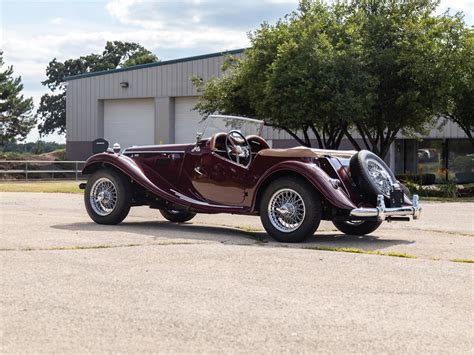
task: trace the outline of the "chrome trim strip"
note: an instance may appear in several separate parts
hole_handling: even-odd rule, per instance
[[[121,153],[124,154],[136,154],[153,153],[174,154],[183,154],[186,152],[184,151],[129,151],[125,150]]]
[[[395,216],[412,216],[414,220],[420,218],[422,208],[419,202],[419,196],[414,194],[412,201],[412,206],[407,206],[395,208],[386,208],[383,195],[378,195],[377,208],[357,208],[350,211],[350,216],[357,218],[365,218],[376,217],[379,221],[383,221],[390,217]]]

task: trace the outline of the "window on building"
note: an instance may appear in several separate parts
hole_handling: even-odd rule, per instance
[[[470,183],[474,182],[474,148],[468,139],[425,139],[420,141],[412,139],[397,140],[395,144],[395,174],[434,174],[436,183],[441,183],[445,182],[447,178],[455,181],[459,183]]]
[[[405,140],[404,149],[404,168],[406,173],[409,174],[416,174],[417,172],[417,162],[418,164],[417,155],[417,141],[415,140]]]
[[[448,166],[449,178],[461,183],[474,182],[474,148],[468,139],[452,139],[448,141]]]
[[[395,174],[397,175],[405,173],[405,140],[396,140],[395,143]]]
[[[427,139],[418,142],[417,153],[417,174],[434,174],[436,177],[436,182],[443,182],[446,177],[446,170],[444,166],[443,152],[444,150],[443,141],[440,139]]]

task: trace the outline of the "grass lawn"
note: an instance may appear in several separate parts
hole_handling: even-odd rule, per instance
[[[426,197],[420,196],[420,201],[421,203],[428,202],[474,202],[474,197],[460,197],[456,198],[438,197]]]
[[[29,182],[13,182],[0,182],[0,192],[33,192],[56,193],[82,193],[82,190],[79,189],[79,183],[83,181],[63,181]]]

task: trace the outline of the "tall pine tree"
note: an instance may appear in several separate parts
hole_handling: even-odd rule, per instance
[[[18,140],[24,140],[36,123],[36,119],[32,112],[33,106],[33,102],[32,98],[25,98],[21,93],[23,89],[23,85],[21,82],[21,77],[13,77],[13,67],[11,66],[4,68],[3,51],[0,51],[0,146]]]

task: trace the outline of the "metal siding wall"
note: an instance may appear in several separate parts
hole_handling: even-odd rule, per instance
[[[173,66],[166,66],[167,78],[167,80],[165,90],[166,93],[169,93],[169,96],[174,96],[173,87]]]
[[[202,66],[202,77],[209,77],[209,61],[203,61]]]
[[[160,91],[157,93],[159,97],[163,97],[166,89],[166,84],[167,80],[166,73],[166,69],[165,67],[161,67],[160,69],[159,67],[160,77]]]
[[[90,124],[91,126],[90,110],[91,106],[90,99],[90,86],[91,81],[89,80],[84,80],[83,85],[83,91],[84,99],[89,103],[87,106],[83,107],[83,118],[86,123],[84,126],[85,130],[84,133],[86,137],[92,137],[90,133],[91,133],[91,129]]]
[[[87,123],[85,119],[84,118],[84,112],[86,105],[80,105],[78,106],[79,112],[79,119],[81,123],[81,124],[78,128],[78,132],[80,136],[80,137],[84,137],[87,138],[85,131],[86,131],[87,127],[86,128]],[[80,94],[79,98],[78,103],[84,103],[91,104],[85,99],[84,92],[85,92],[84,87],[84,80],[80,80],[78,84],[79,86],[78,90]]]
[[[184,92],[186,87],[187,87],[185,78],[186,78],[185,68],[184,63],[181,63],[177,64],[177,86],[178,84],[177,91],[177,96],[184,96]]]
[[[195,75],[207,80],[212,77],[222,77],[221,68],[225,57],[213,57],[166,65],[96,76],[68,81],[67,97],[67,140],[83,142],[95,139],[103,133],[99,124],[103,124],[98,100],[153,97],[175,97],[198,96],[197,91],[193,85],[191,79]],[[120,82],[129,82],[129,87],[125,89],[120,87]],[[243,58],[242,54],[236,57]]]
[[[145,97],[149,97],[152,96],[151,82],[150,73],[150,68],[147,68],[143,70],[143,74],[144,78],[143,77],[144,82],[144,86],[143,84],[145,90],[144,95]]]
[[[438,127],[443,123],[443,119],[439,118],[438,122],[432,127],[426,127],[429,129],[429,133],[426,136],[418,135],[419,138],[430,139],[463,139],[467,138],[465,133],[456,123],[449,121],[444,124],[439,130]],[[407,137],[401,134],[397,134],[397,138],[401,139],[408,138],[414,138],[412,137]]]
[[[89,84],[87,88],[87,93],[88,99],[91,104],[89,107],[88,117],[89,125],[89,133],[88,131],[89,136],[94,137],[96,137],[94,139],[98,138],[97,125],[98,125],[97,118],[98,111],[97,110],[97,106],[98,102],[99,101],[92,99],[97,97],[96,90],[95,80],[93,81],[89,81]]]
[[[71,134],[75,131],[72,127],[72,124],[75,122],[71,120],[72,116],[72,111],[73,97],[72,97],[68,87],[66,94],[66,139],[70,139],[71,138]]]

